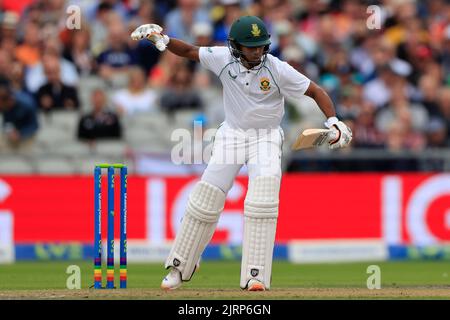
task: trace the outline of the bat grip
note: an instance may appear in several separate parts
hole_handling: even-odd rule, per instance
[[[332,131],[329,133],[329,137],[328,141],[330,142],[334,141],[338,138],[339,134],[337,131]]]

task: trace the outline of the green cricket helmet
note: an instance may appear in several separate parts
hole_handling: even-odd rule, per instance
[[[261,19],[255,16],[244,16],[234,21],[231,27],[228,38],[228,44],[231,52],[234,57],[239,58],[242,53],[239,46],[252,47],[256,47],[265,46],[264,51],[266,55],[269,50],[269,46],[271,43],[270,36],[264,23]]]

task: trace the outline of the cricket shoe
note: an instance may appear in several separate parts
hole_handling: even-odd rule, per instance
[[[252,279],[248,281],[247,290],[250,291],[265,291],[266,289],[264,285],[264,284],[257,280],[253,279]]]
[[[166,290],[174,290],[182,286],[181,272],[177,269],[173,267],[172,266],[171,270],[163,280],[161,284],[161,289]]]

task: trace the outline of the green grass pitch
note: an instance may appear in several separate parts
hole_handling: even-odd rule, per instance
[[[275,261],[272,274],[272,286],[270,291],[255,293],[243,291],[239,288],[240,266],[239,261],[228,261],[202,262],[200,268],[190,282],[186,282],[181,289],[168,292],[160,290],[159,285],[166,272],[162,264],[129,264],[128,269],[128,290],[97,290],[89,289],[93,282],[93,264],[88,261],[64,261],[62,262],[19,262],[9,265],[0,265],[0,299],[30,298],[105,299],[255,299],[409,299],[450,299],[450,262],[442,261],[373,262],[329,264],[294,264],[286,262]],[[70,265],[78,265],[81,271],[81,290],[68,290],[65,285],[69,275],[65,272]],[[381,271],[381,290],[367,290],[367,280],[370,275],[367,270],[368,265],[378,265]],[[116,285],[118,285],[118,268],[116,274]],[[102,275],[105,282],[106,273]]]

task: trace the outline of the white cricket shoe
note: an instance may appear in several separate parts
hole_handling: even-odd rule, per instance
[[[175,268],[173,266],[168,274],[163,280],[161,284],[161,289],[166,290],[174,290],[182,286],[181,272]]]
[[[266,289],[264,285],[264,284],[259,281],[254,279],[250,279],[247,286],[247,290],[250,291],[265,291]]]

